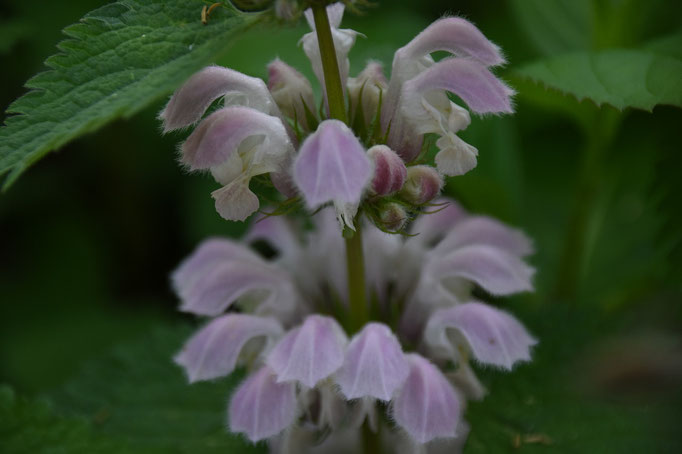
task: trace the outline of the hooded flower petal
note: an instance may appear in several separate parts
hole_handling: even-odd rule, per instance
[[[327,377],[339,368],[343,362],[343,353],[347,338],[342,329],[334,319],[326,316],[312,315],[307,317],[305,321],[301,326],[290,331],[274,348],[268,356],[266,362],[277,375],[277,382],[283,382],[296,380],[309,387],[313,387],[318,381]]]
[[[165,108],[159,116],[164,122],[164,131],[166,132],[188,126],[199,121],[206,110],[214,100],[222,96],[226,96],[226,104],[236,104],[250,107],[268,114],[279,115],[279,111],[263,81],[257,78],[251,77],[230,69],[218,66],[209,66],[195,74],[176,91]]]
[[[420,443],[425,443],[439,437],[455,437],[457,433],[457,428],[460,418],[460,402],[455,390],[438,368],[426,359],[416,353],[407,355],[410,368],[409,376],[393,402],[393,416],[396,422],[400,426],[414,439]]]
[[[420,102],[414,97],[422,96],[431,90],[443,90],[448,91],[460,97],[476,113],[512,113],[511,96],[515,93],[496,77],[483,65],[473,60],[460,58],[449,58],[435,64],[404,84],[402,93],[404,98],[402,112],[409,117],[411,109],[416,109]]]
[[[190,170],[206,169],[223,164],[235,153],[239,153],[249,159],[242,159],[244,167],[258,167],[259,172],[250,172],[251,176],[266,172],[278,170],[285,158],[294,151],[283,124],[280,119],[247,107],[228,107],[219,110],[208,116],[194,131],[182,145],[182,162],[190,166]]]
[[[486,245],[470,245],[458,249],[451,253],[437,258],[428,264],[429,271],[434,279],[455,278],[462,278],[473,282],[494,295],[504,295],[524,291],[532,290],[531,278],[535,271],[517,257],[497,248]]]
[[[434,22],[425,29],[406,45],[397,51],[394,60],[394,65],[402,66],[404,62],[417,60],[436,51],[445,51],[460,57],[469,57],[487,66],[496,66],[506,62],[500,51],[499,47],[487,39],[479,29],[471,23],[461,17],[447,17]]]
[[[292,424],[296,416],[296,404],[295,385],[291,383],[280,383],[276,382],[274,373],[266,366],[247,378],[234,393],[229,406],[229,425],[231,431],[245,433],[248,438],[254,442],[274,436]]]
[[[399,342],[388,326],[378,323],[368,323],[362,331],[354,336],[348,347],[342,369],[336,374],[336,382],[340,385],[342,393],[349,399],[364,397],[372,397],[389,402],[394,392],[403,384],[408,374],[408,364]]]
[[[174,272],[171,277],[174,289],[181,296],[191,291],[192,288],[200,278],[220,264],[233,261],[252,263],[265,264],[261,258],[243,245],[230,240],[219,238],[210,238],[203,241],[189,257],[184,260],[181,264]]]
[[[475,359],[482,363],[501,367],[510,370],[516,361],[530,361],[530,347],[538,343],[528,333],[521,323],[508,313],[485,304],[476,302],[472,302],[459,305],[451,308],[440,310],[433,314],[427,326],[425,334],[426,341],[432,345],[447,349],[456,360],[459,356],[458,347],[463,346],[461,340],[463,338]],[[448,335],[450,330],[455,330],[460,337]]]
[[[294,180],[304,197],[308,208],[314,209],[327,202],[333,201],[337,206],[345,204],[357,205],[360,201],[364,190],[371,180],[372,174],[372,165],[361,144],[350,129],[343,123],[337,120],[326,120],[320,124],[316,132],[309,136],[304,142],[294,163],[294,168],[293,172]]]
[[[262,299],[259,306],[278,308],[282,310],[290,310],[295,306],[297,297],[289,276],[283,271],[264,262],[251,262],[232,260],[217,262],[210,267],[205,268],[184,285],[176,286],[182,302],[180,310],[200,315],[216,316],[220,314],[238,299],[256,291]]]
[[[394,115],[400,102],[403,84],[434,64],[430,54],[436,51],[444,51],[449,52],[459,57],[468,57],[470,61],[479,62],[484,67],[492,66],[504,63],[504,59],[501,54],[499,48],[491,42],[472,24],[462,18],[453,17],[441,19],[433,23],[402,48],[396,51],[393,62],[391,79],[382,113],[382,126],[385,130]]]
[[[229,314],[213,320],[190,338],[181,351],[175,358],[175,362],[184,367],[187,373],[190,383],[202,380],[209,380],[230,374],[234,369],[241,352],[249,340],[260,337],[279,336],[282,332],[281,326],[277,321],[267,318],[241,314]]]
[[[446,254],[458,248],[476,244],[492,246],[515,256],[524,257],[533,252],[533,247],[529,238],[522,232],[506,225],[493,218],[485,216],[469,216],[459,222],[435,248],[436,254]]]

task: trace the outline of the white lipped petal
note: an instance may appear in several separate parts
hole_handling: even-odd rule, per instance
[[[345,9],[345,5],[341,2],[338,2],[330,4],[326,7],[326,10],[329,22],[331,28],[339,28],[342,20]],[[304,11],[304,15],[308,24],[310,28],[314,31],[316,30],[312,9],[309,8]]]
[[[408,433],[417,443],[426,443],[437,438],[451,438],[456,437],[461,415],[461,405],[459,397],[453,387],[439,369],[432,363],[425,358],[417,354],[410,354],[406,356],[410,366],[408,378],[393,400],[392,413],[396,423]]]
[[[275,436],[294,423],[297,412],[295,385],[291,383],[278,383],[272,370],[266,365],[251,375],[237,388],[231,399],[229,406],[229,427],[231,432],[244,433],[253,442],[269,438]]]
[[[459,356],[459,348],[467,348],[475,359],[481,363],[500,367],[510,371],[516,362],[531,360],[530,348],[537,343],[518,320],[506,312],[488,305],[477,302],[470,302],[435,312],[430,319],[425,330],[425,339],[427,343],[434,347],[448,351],[453,359],[458,360]]]
[[[348,346],[343,366],[336,374],[336,380],[345,396],[349,399],[365,397],[373,397],[385,401],[389,401],[394,393],[404,382],[408,374],[408,365],[399,342],[395,336],[387,326],[380,323],[369,323],[357,334],[353,338]]]
[[[371,161],[367,156],[361,143],[344,123],[337,120],[326,120],[320,124],[316,132],[312,134],[304,141],[294,162],[293,174],[294,180],[301,192],[309,209],[314,209],[328,202],[333,202],[342,216],[346,217],[346,225],[351,221],[360,202],[365,189],[371,181],[373,171]]]
[[[266,360],[267,365],[276,373],[278,382],[298,381],[309,387],[313,387],[319,381],[327,377],[337,370],[343,364],[343,356],[347,338],[341,327],[333,318],[317,315],[312,315],[307,317],[303,324],[287,333],[271,351]]]
[[[190,383],[203,380],[209,380],[230,374],[234,369],[242,351],[248,342],[252,339],[278,337],[283,331],[280,323],[273,319],[242,314],[229,314],[216,318],[210,322],[190,338],[174,359],[176,363],[184,367]]]
[[[237,178],[223,187],[212,192],[211,195],[215,201],[215,206],[216,210],[223,219],[230,221],[244,221],[259,208],[259,201],[257,196],[249,188],[249,178]]]
[[[350,64],[348,59],[348,55],[355,42],[358,33],[353,30],[347,29],[339,29],[345,7],[341,1],[340,2],[327,6],[327,14],[330,22],[331,32],[337,59],[342,86],[345,88],[348,77]],[[304,35],[300,42],[305,53],[311,62],[312,68],[322,87],[326,103],[326,88],[318,39],[316,34],[314,21],[311,8],[304,12],[308,23],[313,31]]]
[[[477,164],[477,160],[478,150],[474,147],[465,142],[452,132],[448,132],[436,141],[436,145],[439,150],[435,157],[435,161],[438,171],[447,176],[455,176],[462,175],[473,169]]]
[[[211,103],[220,97],[225,95],[225,104],[247,106],[265,113],[278,116],[279,111],[264,82],[257,78],[251,77],[231,69],[218,66],[209,66],[196,73],[177,90],[159,116],[163,120],[165,132],[189,126],[199,121]]]

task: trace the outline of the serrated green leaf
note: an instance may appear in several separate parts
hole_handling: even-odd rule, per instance
[[[111,354],[91,363],[72,381],[53,397],[58,407],[69,414],[82,415],[94,419],[100,431],[109,436],[124,440],[147,453],[253,453],[264,452],[265,445],[252,446],[245,438],[227,433],[226,408],[231,389],[242,379],[242,374],[234,374],[228,378],[209,383],[205,382],[189,385],[180,367],[172,363],[172,358],[192,332],[186,325],[156,329],[139,341],[122,345]]]
[[[89,13],[79,23],[66,28],[64,32],[69,38],[57,47],[63,52],[47,59],[45,63],[50,69],[29,80],[25,85],[32,90],[9,106],[8,113],[19,114],[6,117],[6,126],[0,128],[0,175],[10,172],[4,183],[5,189],[25,170],[47,153],[86,133],[94,131],[115,118],[128,117],[170,92],[200,67],[211,62],[228,46],[235,31],[254,23],[258,16],[244,14],[231,7],[217,8],[206,25],[201,24],[200,13],[205,3],[200,0],[120,0]]]
[[[632,107],[650,111],[655,105],[664,104],[682,107],[682,58],[669,49],[682,48],[682,34],[677,34],[662,41],[637,49],[613,49],[596,52],[583,51],[546,59],[520,67],[515,71],[519,75],[574,96],[579,100],[587,98],[599,105],[608,104],[620,109]]]
[[[12,389],[6,386],[0,386],[0,451],[4,454],[39,454],[52,453],[56,454],[81,453],[102,453],[123,454],[132,452],[129,447],[119,442],[94,433],[89,423],[81,418],[64,418],[57,416],[48,402],[41,400],[30,400],[16,394]]]

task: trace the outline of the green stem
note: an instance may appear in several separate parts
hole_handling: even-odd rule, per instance
[[[347,123],[346,110],[343,91],[336,53],[325,5],[316,3],[312,8],[322,63],[328,105],[331,118]],[[368,307],[366,295],[363,249],[359,220],[356,219],[356,230],[350,237],[346,237],[346,253],[349,296],[349,332],[357,332],[369,319]]]
[[[313,14],[320,51],[326,92],[329,109],[330,117],[347,123],[344,95],[336,53],[325,5],[321,4],[316,4],[312,6]]]
[[[366,293],[363,250],[362,237],[359,222],[356,222],[356,232],[350,237],[345,239],[348,282],[349,312],[349,327],[351,332],[357,332],[366,324],[369,318],[369,314]]]
[[[559,299],[570,300],[574,299],[586,268],[589,255],[588,240],[589,227],[595,215],[596,201],[602,186],[602,169],[612,140],[622,116],[615,110],[605,107],[596,114],[587,138],[587,143],[582,155],[583,160],[578,179],[571,217],[569,221],[559,265],[559,272],[554,293],[554,297]]]

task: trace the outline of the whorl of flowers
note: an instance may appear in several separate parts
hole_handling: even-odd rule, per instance
[[[223,67],[209,66],[190,78],[173,96],[161,114],[166,132],[199,123],[181,147],[181,161],[191,170],[208,170],[222,187],[213,192],[217,211],[227,220],[243,220],[259,209],[259,201],[248,185],[253,177],[268,174],[274,187],[290,201],[301,199],[312,215],[313,229],[283,216],[260,216],[242,242],[215,238],[204,241],[173,275],[173,285],[182,302],[181,310],[213,318],[190,339],[175,359],[186,371],[190,382],[220,378],[243,366],[250,372],[229,403],[229,429],[246,435],[251,441],[268,440],[273,452],[304,452],[314,446],[322,453],[333,447],[355,453],[362,429],[397,435],[382,440],[395,449],[431,447],[434,440],[462,442],[468,429],[461,416],[467,398],[480,399],[485,392],[470,366],[470,361],[510,370],[516,362],[530,360],[530,348],[536,342],[516,319],[506,312],[476,300],[472,293],[476,287],[496,296],[531,290],[532,269],[523,260],[533,250],[527,236],[490,218],[467,214],[456,202],[438,198],[445,176],[461,175],[476,166],[477,150],[455,134],[469,125],[469,112],[449,99],[448,92],[457,95],[475,114],[512,112],[511,90],[491,73],[490,67],[504,63],[499,50],[470,22],[456,17],[441,18],[395,53],[390,81],[385,78],[380,64],[372,61],[355,77],[349,77],[348,55],[358,32],[339,28],[345,6],[339,3],[326,7],[340,76],[348,103],[345,122],[330,117],[322,52],[311,13],[305,13],[312,30],[300,40],[324,92],[318,109],[309,80],[279,59],[268,65],[268,83]],[[359,245],[364,261],[364,289],[359,293],[368,315],[360,326],[353,324],[352,272],[342,231],[352,234],[365,236]],[[254,242],[265,242],[277,255],[269,261],[247,247]],[[423,156],[432,136],[438,149],[434,167]],[[222,96],[225,105],[204,117],[209,106]],[[436,63],[430,53],[444,50],[452,55]],[[435,213],[421,214],[428,207],[441,207]]]

